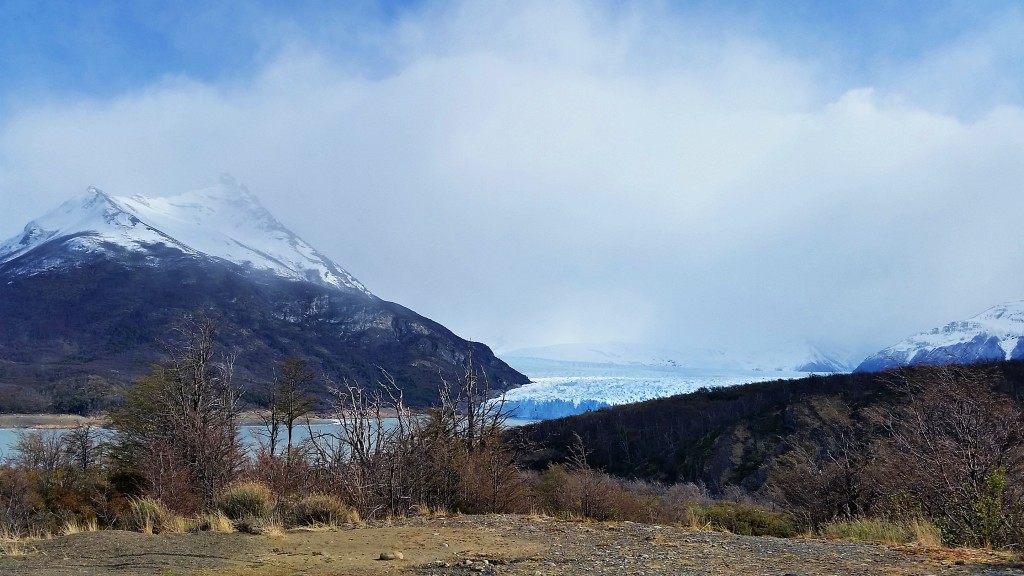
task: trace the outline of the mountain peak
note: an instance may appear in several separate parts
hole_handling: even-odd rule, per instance
[[[134,252],[149,252],[157,245],[173,248],[192,256],[222,259],[252,270],[266,271],[282,277],[311,282],[342,290],[353,290],[370,295],[366,288],[346,271],[316,250],[276,220],[247,188],[229,175],[222,175],[216,184],[172,197],[112,196],[93,186],[44,216],[29,223],[22,234],[0,244],[0,265],[13,260],[50,241],[64,239],[74,251],[96,253],[114,246]],[[29,274],[51,268],[54,264],[50,260],[44,266],[26,267],[21,272]]]

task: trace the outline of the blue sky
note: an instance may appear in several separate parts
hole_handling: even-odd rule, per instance
[[[501,349],[568,342],[615,340],[683,347],[718,343],[756,345],[775,339],[826,339],[866,354],[918,330],[968,316],[1000,301],[1024,298],[1024,261],[1015,232],[1024,201],[1019,184],[1024,178],[1024,9],[1019,2],[955,1],[429,2],[43,2],[0,0],[0,237],[13,236],[26,222],[91,184],[115,194],[167,195],[202,186],[227,171],[248,185],[279,218],[362,280],[372,290]]]
[[[445,3],[416,1],[398,2],[260,1],[182,2],[62,1],[6,0],[0,4],[0,71],[8,97],[70,94],[105,98],[180,74],[204,82],[232,82],[251,77],[291,43],[299,43],[364,68],[368,75],[385,71],[396,64],[376,38],[398,22],[447,9]],[[697,22],[711,34],[751,34],[767,39],[784,51],[827,60],[847,81],[880,82],[886,68],[912,62],[961,39],[985,34],[1002,19],[1020,19],[1024,13],[1018,1],[985,1],[873,0],[841,2],[748,0],[669,2],[656,9],[672,17]],[[610,18],[626,16],[637,5],[627,2],[592,2],[585,6]],[[1005,66],[1020,72],[1019,53],[1005,53]],[[1020,100],[1020,81],[1005,96]]]

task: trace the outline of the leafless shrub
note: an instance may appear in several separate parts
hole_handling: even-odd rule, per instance
[[[337,431],[324,433],[308,428],[311,439],[310,463],[320,476],[320,486],[327,486],[367,517],[406,514],[413,506],[470,512],[525,510],[526,487],[515,466],[517,452],[502,441],[500,433],[508,416],[502,397],[492,397],[485,380],[473,367],[469,355],[466,371],[454,380],[440,379],[438,405],[416,414],[404,405],[402,394],[393,377],[385,371],[376,387],[368,389],[347,382],[331,388],[335,407],[333,416],[340,422]]]
[[[875,455],[870,444],[873,435],[871,430],[851,419],[851,409],[843,404],[823,398],[812,398],[807,405],[796,409],[804,420],[813,423],[805,434],[789,440],[786,451],[775,460],[768,482],[768,493],[794,515],[803,527],[813,530],[819,529],[824,523],[837,519],[849,519],[864,516],[877,494],[877,487],[870,477],[875,465]]]
[[[942,529],[944,538],[950,544],[1001,546],[1019,543],[1024,513],[1021,504],[1024,493],[1024,416],[1015,400],[998,391],[999,380],[994,371],[962,366],[940,366],[902,370],[891,373],[889,385],[904,400],[896,407],[875,414],[889,436],[878,446],[879,466],[875,479],[892,502],[904,507],[917,507],[928,517],[935,519]]]

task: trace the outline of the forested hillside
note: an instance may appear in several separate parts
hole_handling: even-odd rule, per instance
[[[1021,529],[1021,491],[1024,486],[1024,436],[1020,411],[1024,394],[1024,362],[979,365],[907,368],[883,373],[822,376],[709,390],[542,422],[514,431],[517,439],[535,447],[524,462],[538,468],[567,459],[577,434],[586,448],[588,464],[616,475],[667,482],[700,482],[713,493],[724,494],[734,485],[777,503],[812,526],[835,518],[919,514],[940,519],[949,542],[1005,542]]]

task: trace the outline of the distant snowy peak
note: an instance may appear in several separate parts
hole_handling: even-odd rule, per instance
[[[111,245],[135,252],[145,252],[162,245],[192,255],[218,258],[255,270],[267,271],[283,277],[307,281],[344,290],[354,290],[370,295],[369,291],[351,275],[278,222],[245,187],[228,176],[222,176],[218,184],[173,197],[151,198],[140,195],[128,197],[112,196],[91,187],[43,217],[29,223],[21,234],[0,244],[0,264],[8,263],[52,241],[61,240],[72,250],[86,252],[101,252]],[[22,269],[22,273],[32,274],[61,265],[62,258],[48,258]]]
[[[502,355],[507,358],[531,358],[570,362],[581,362],[618,365],[669,366],[705,369],[721,369],[772,372],[850,372],[853,368],[853,362],[849,353],[835,347],[816,344],[803,340],[793,340],[759,348],[717,348],[678,350],[661,349],[617,342],[580,344],[565,344],[515,350]]]
[[[865,359],[858,367],[856,371],[873,372],[907,365],[928,364],[966,364],[978,362],[1024,359],[1024,300],[997,305],[967,320],[954,322],[910,337]]]

